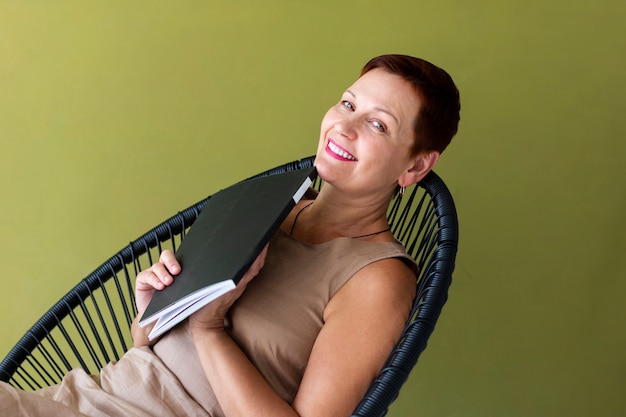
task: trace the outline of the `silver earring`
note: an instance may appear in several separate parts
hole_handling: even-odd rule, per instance
[[[400,195],[403,196],[405,191],[405,186],[401,186],[400,191]]]

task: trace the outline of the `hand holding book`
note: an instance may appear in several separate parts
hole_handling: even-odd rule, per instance
[[[225,318],[230,308],[235,302],[244,292],[249,282],[258,275],[264,264],[269,244],[267,244],[238,283],[234,289],[219,297],[196,312],[189,317],[189,324],[191,329],[223,329],[225,325]]]
[[[264,264],[269,244],[267,244],[238,283],[234,289],[224,294],[190,316],[190,323],[191,327],[212,328],[223,328],[225,316],[232,305],[242,294],[250,281],[257,276]],[[162,290],[173,283],[176,277],[181,271],[181,267],[173,252],[169,250],[165,250],[161,253],[159,261],[137,275],[135,291],[136,304],[139,317],[143,314],[156,290]]]
[[[138,317],[142,316],[154,294],[155,290],[161,290],[174,282],[174,276],[178,275],[181,271],[180,265],[174,254],[171,250],[164,250],[161,254],[158,262],[154,264],[149,268],[140,272],[136,277],[135,296],[136,305],[138,312]]]

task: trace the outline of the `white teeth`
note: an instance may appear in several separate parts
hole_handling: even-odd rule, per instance
[[[338,146],[331,142],[329,142],[328,145],[329,149],[334,153],[346,159],[355,161],[357,159],[345,151],[339,148]]]

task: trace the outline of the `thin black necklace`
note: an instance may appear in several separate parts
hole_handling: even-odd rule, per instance
[[[293,236],[293,234],[295,227],[297,221],[300,215],[303,211],[314,203],[314,201],[313,201],[301,208],[297,213],[292,224],[292,226],[290,230],[290,236]],[[381,234],[390,230],[392,229],[389,227],[387,228],[376,232],[355,236],[350,237],[354,239],[362,238],[376,235]]]

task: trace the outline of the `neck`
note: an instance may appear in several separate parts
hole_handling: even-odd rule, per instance
[[[292,235],[312,243],[318,243],[341,237],[364,238],[381,234],[388,230],[386,215],[389,202],[385,200],[377,202],[371,198],[356,199],[330,192],[325,186],[313,203],[304,201],[299,207],[292,221]]]

